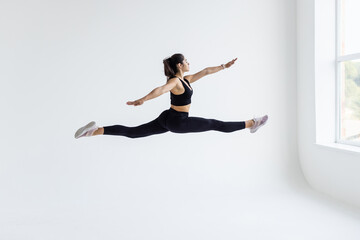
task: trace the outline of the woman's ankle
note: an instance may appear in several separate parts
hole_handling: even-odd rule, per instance
[[[245,128],[251,128],[255,123],[256,122],[252,119],[250,120],[245,121]]]
[[[99,135],[103,135],[104,131],[104,128],[102,127],[98,128],[92,135],[92,136]]]

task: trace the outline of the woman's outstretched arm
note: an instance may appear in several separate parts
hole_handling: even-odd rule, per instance
[[[210,67],[206,68],[207,70],[207,74],[212,74],[217,72],[223,69],[225,69],[221,66],[216,66],[218,67]],[[236,57],[235,59],[234,59],[231,61],[225,64],[224,65],[225,68],[229,68],[229,67],[233,65],[237,59]]]
[[[156,88],[154,89],[148,94],[142,98],[139,99],[134,101],[128,101],[127,104],[136,106],[141,105],[146,101],[157,97],[171,90],[176,86],[177,80],[176,78],[172,78],[164,85]]]
[[[224,67],[220,66],[212,67],[208,67],[192,75],[185,76],[187,80],[189,80],[190,83],[192,83],[198,80],[207,75],[212,74],[224,69],[224,68],[228,68],[234,64],[237,59],[238,58],[236,58],[231,61],[225,64],[224,63]]]

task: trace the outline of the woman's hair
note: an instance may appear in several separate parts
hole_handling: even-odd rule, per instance
[[[163,60],[164,66],[164,72],[167,77],[167,81],[168,80],[176,75],[175,74],[178,72],[177,65],[179,63],[183,63],[184,58],[183,54],[179,53],[176,53],[170,57]]]

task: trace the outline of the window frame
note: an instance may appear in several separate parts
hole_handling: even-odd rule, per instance
[[[335,58],[335,78],[336,82],[335,86],[336,92],[336,108],[335,112],[336,112],[335,128],[336,133],[335,134],[335,142],[337,143],[355,146],[360,147],[360,142],[358,143],[354,141],[348,140],[342,140],[341,137],[341,92],[342,91],[341,86],[341,66],[342,62],[354,60],[360,60],[360,53],[350,54],[345,55],[341,56],[341,35],[342,27],[341,29],[342,11],[341,0],[335,0],[336,4],[335,9],[336,9],[335,18]]]

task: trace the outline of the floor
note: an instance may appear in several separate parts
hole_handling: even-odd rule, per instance
[[[238,239],[315,240],[356,240],[360,239],[360,213],[359,209],[351,207],[310,189],[292,190],[280,192],[242,192],[238,191],[208,192],[194,192],[192,199],[182,199],[180,194],[164,194],[159,198],[159,194],[152,192],[144,193],[144,199],[125,199],[117,205],[108,206],[99,204],[88,205],[85,198],[83,205],[75,206],[71,209],[61,209],[61,205],[52,208],[26,209],[2,209],[0,219],[0,240],[79,240],[84,239],[88,240],[143,239],[167,240],[172,239]]]

